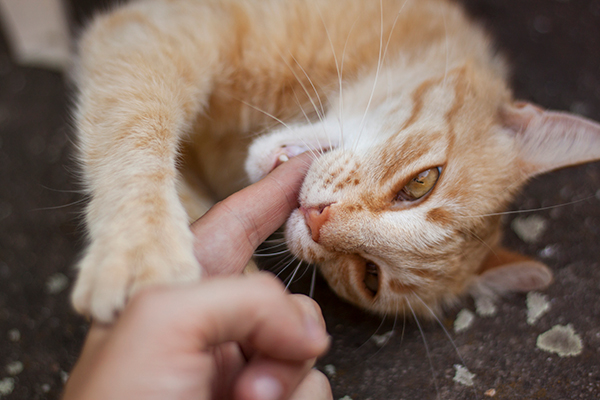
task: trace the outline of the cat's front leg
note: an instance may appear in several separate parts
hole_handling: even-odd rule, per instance
[[[80,90],[76,119],[83,179],[90,196],[86,217],[90,243],[79,264],[79,274],[73,294],[74,307],[81,313],[102,321],[111,321],[133,293],[145,286],[198,280],[202,269],[194,257],[192,235],[188,226],[188,217],[177,195],[178,174],[176,164],[179,141],[207,101],[211,88],[211,82],[218,68],[219,52],[213,36],[217,30],[209,11],[202,9],[200,3],[151,2],[137,3],[95,21],[81,41],[79,67],[76,79]]]

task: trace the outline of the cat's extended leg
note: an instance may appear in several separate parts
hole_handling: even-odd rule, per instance
[[[86,216],[90,242],[79,265],[80,271],[73,295],[74,306],[80,312],[103,321],[111,321],[133,291],[150,284],[188,281],[198,279],[201,271],[192,250],[193,239],[188,226],[188,217],[178,198],[176,160],[179,141],[205,103],[211,89],[211,80],[217,70],[219,40],[225,36],[211,20],[209,11],[174,3],[150,2],[137,4],[96,20],[81,41],[79,67],[76,78],[80,90],[76,117],[84,179],[90,195]]]

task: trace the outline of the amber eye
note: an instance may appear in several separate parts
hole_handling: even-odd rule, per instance
[[[421,172],[411,179],[402,189],[397,195],[396,200],[403,201],[415,201],[423,197],[433,189],[438,180],[441,173],[441,167],[434,167]]]

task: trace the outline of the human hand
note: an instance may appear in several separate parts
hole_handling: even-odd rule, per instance
[[[297,319],[299,309],[304,319],[312,314],[324,326],[317,304],[303,296],[284,295],[281,286],[274,298],[265,298],[273,289],[262,288],[275,283],[264,283],[264,276],[261,283],[245,280],[243,286],[235,287],[233,278],[213,282],[205,280],[200,284],[189,287],[152,290],[133,300],[114,327],[94,325],[89,333],[83,353],[67,385],[64,400],[104,398],[119,399],[154,398],[169,399],[193,392],[193,398],[278,399],[288,398],[294,391],[292,399],[332,399],[328,380],[316,370],[311,370],[315,357],[324,351],[323,345],[309,333],[277,316],[278,312]],[[305,154],[287,162],[262,181],[237,193],[219,204],[191,227],[197,238],[196,254],[208,275],[233,274],[241,272],[258,244],[283,223],[296,204],[296,198],[310,159]],[[204,330],[215,326],[204,326],[206,321],[218,326],[221,335],[238,334],[226,343],[198,342],[208,337]],[[240,325],[271,329],[272,343],[256,343],[256,333],[229,329]],[[276,305],[286,311],[268,310]],[[237,325],[226,325],[227,320]]]
[[[250,276],[217,278],[189,286],[150,289],[133,298],[113,327],[94,325],[89,334],[82,355],[67,384],[63,400],[74,400],[201,399],[272,400],[288,398],[311,368],[315,358],[326,350],[329,342],[318,306],[305,296],[292,296],[285,293],[282,285],[267,274],[254,274]],[[329,385],[325,377],[314,371],[300,386],[292,399],[315,400],[332,399]],[[244,349],[245,359],[239,349]]]
[[[266,238],[284,223],[294,209],[298,207],[297,201],[302,182],[314,156],[309,153],[304,153],[280,165],[262,180],[232,195],[223,201],[218,203],[191,226],[195,239],[195,247],[196,257],[203,268],[204,276],[228,275],[241,273],[256,249]]]

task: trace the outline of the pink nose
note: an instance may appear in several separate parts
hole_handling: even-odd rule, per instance
[[[320,236],[320,231],[323,225],[328,221],[330,214],[330,205],[326,205],[318,207],[299,207],[304,216],[307,225],[311,233],[313,241],[318,243]]]

